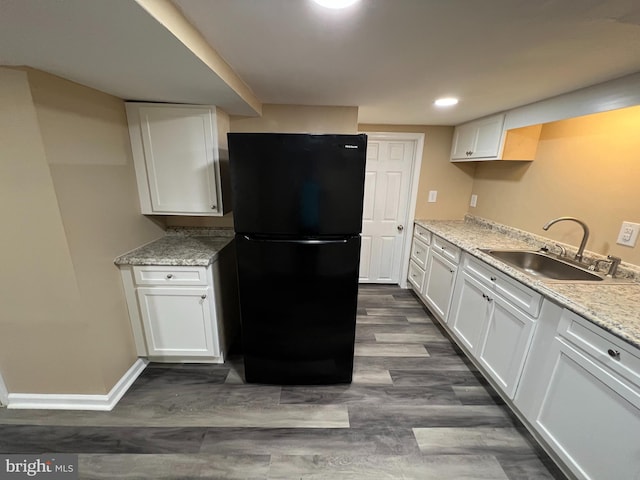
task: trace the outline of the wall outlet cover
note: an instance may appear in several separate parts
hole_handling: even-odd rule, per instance
[[[435,190],[430,190],[428,196],[428,202],[433,203],[435,203],[437,199],[437,191]]]
[[[476,207],[477,205],[477,200],[478,196],[476,194],[472,194],[471,197],[470,202],[470,206],[472,207]]]
[[[640,231],[640,224],[624,221],[622,224],[617,240],[618,244],[627,246],[634,247],[638,238]]]

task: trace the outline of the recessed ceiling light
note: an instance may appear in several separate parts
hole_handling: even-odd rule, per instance
[[[360,0],[312,0],[316,3],[324,7],[334,9],[340,9],[345,8],[359,1]]]
[[[434,104],[437,106],[441,107],[452,106],[457,104],[459,99],[451,97],[445,97],[447,98],[442,98],[435,100]]]

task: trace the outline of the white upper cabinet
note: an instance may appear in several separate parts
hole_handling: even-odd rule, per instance
[[[458,126],[454,132],[451,156],[452,160],[488,158],[496,158],[499,152],[500,140],[502,135],[504,120],[504,114],[489,117]]]
[[[505,114],[499,114],[457,126],[454,131],[451,154],[451,162],[468,161],[509,160],[522,160],[529,161],[535,158],[541,125],[534,125],[505,131]]]
[[[228,210],[223,203],[223,179],[221,175],[221,159],[226,159],[226,155],[219,150],[215,107],[211,106],[134,103],[127,103],[126,107],[142,212],[144,214],[174,215],[221,216]]]

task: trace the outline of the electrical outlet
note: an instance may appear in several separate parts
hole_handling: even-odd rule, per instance
[[[430,190],[428,196],[428,202],[431,203],[435,203],[437,199],[437,191],[433,190]]]
[[[640,224],[625,221],[622,224],[617,240],[618,244],[627,246],[634,247],[638,238],[640,231]]]
[[[477,198],[478,198],[476,194],[472,194],[471,197],[470,202],[470,206],[472,207],[476,207],[477,205]]]

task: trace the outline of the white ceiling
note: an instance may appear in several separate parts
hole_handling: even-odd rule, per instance
[[[640,4],[635,0],[364,0],[343,12],[323,9],[307,0],[174,0],[175,4],[264,103],[319,105],[358,105],[360,123],[425,124],[454,124],[640,71]],[[0,0],[0,64],[27,64],[128,99],[217,104],[232,114],[251,114],[251,109],[214,73],[132,0]],[[446,95],[460,96],[460,104],[446,111],[431,106],[434,99]]]

